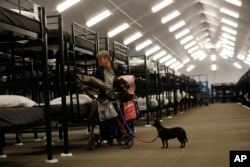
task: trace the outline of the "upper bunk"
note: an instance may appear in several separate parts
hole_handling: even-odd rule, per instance
[[[79,24],[80,23],[73,22],[72,25],[72,33],[73,43],[74,45],[73,50],[77,51],[79,54],[80,55],[88,55],[95,56],[99,49],[98,44],[99,44],[99,40],[98,33],[94,31]]]
[[[141,77],[144,78],[148,77],[146,75],[152,74],[156,74],[154,73],[158,71],[157,70],[156,62],[155,62],[150,59],[145,55],[137,55],[133,56],[130,56],[129,62],[130,72],[137,77]]]
[[[113,41],[113,47],[111,51],[110,51],[112,56],[112,60],[114,63],[114,64],[118,65],[118,69],[120,70],[120,74],[128,74],[130,73],[129,64],[129,59],[128,52],[129,48],[127,46],[120,43],[116,41]]]
[[[45,9],[30,1],[26,0],[16,1],[18,0],[3,0],[5,1],[1,2],[0,9],[0,43],[1,45],[10,42],[14,42],[19,41],[21,44],[21,41],[26,40],[42,38],[44,36],[46,24],[45,20]]]

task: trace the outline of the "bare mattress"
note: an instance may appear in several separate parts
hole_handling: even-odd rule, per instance
[[[30,18],[27,17],[15,12],[2,7],[0,7],[0,22],[15,26],[32,32],[39,33],[41,29],[40,28],[40,22],[34,19]]]

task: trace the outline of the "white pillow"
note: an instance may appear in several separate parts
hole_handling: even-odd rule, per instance
[[[32,107],[39,104],[37,104],[37,103],[30,99],[26,97],[17,95],[0,95],[0,108],[4,108],[17,107]]]
[[[77,95],[79,96],[79,104],[84,104],[91,103],[92,101],[92,100],[88,95],[82,94]],[[52,105],[61,105],[61,97],[58,97],[58,98],[51,100],[50,103]],[[76,95],[77,94],[73,94],[72,96],[73,100],[73,104],[77,104]],[[68,104],[69,106],[70,102],[70,96],[68,96],[70,95],[66,96],[66,104]]]

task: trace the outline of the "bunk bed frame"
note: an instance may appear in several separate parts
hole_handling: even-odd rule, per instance
[[[250,107],[250,87],[249,89],[250,81],[250,68],[247,72],[242,75],[238,81],[236,86],[236,90],[239,96],[239,99],[238,99],[241,103],[241,104],[246,106],[249,107]]]
[[[10,10],[5,6],[1,6],[0,15],[0,27],[1,31],[0,36],[1,36],[0,47],[1,51],[6,52],[6,45],[11,44],[13,47],[15,43],[16,45],[16,41],[31,40],[39,40],[42,47],[42,51],[43,55],[42,58],[43,86],[43,95],[45,100],[44,102],[45,106],[44,106],[46,125],[46,142],[47,158],[46,162],[57,162],[57,160],[53,159],[52,152],[51,129],[50,115],[49,104],[48,73],[48,62],[47,64],[48,54],[47,36],[46,27],[47,23],[45,11],[44,7],[37,6],[39,13],[39,20],[32,19]],[[0,147],[0,157],[7,157],[7,155],[3,154],[4,138],[4,133],[13,128],[19,130],[17,129],[23,126],[19,125],[21,126],[15,127],[7,127],[1,128],[0,138],[1,142]],[[22,9],[26,9],[21,6],[21,2],[20,0],[16,3],[11,1],[5,1],[9,2],[21,11]],[[34,27],[28,27],[31,23],[35,24],[37,29],[34,29]],[[27,20],[27,25],[19,22],[23,20]],[[13,16],[13,18],[7,17],[5,16],[9,14]],[[13,19],[15,22],[10,21]],[[9,49],[12,50],[13,48]]]
[[[153,81],[155,84],[157,79],[156,72],[150,71],[150,69],[148,67],[148,63],[149,59],[145,56],[147,55],[135,55],[137,56],[133,56],[129,57],[131,58],[129,63],[130,69],[131,74],[135,76],[136,78],[136,82],[139,80],[145,83],[139,83],[145,86],[144,89],[136,89],[136,92],[134,93],[138,94],[145,95],[146,99],[146,106],[147,110],[145,111],[140,111],[141,115],[144,115],[144,112],[146,112],[146,119],[147,125],[150,125],[150,121],[149,123],[150,118],[149,116],[152,111],[151,102],[151,97],[154,91],[155,94],[155,90],[149,89],[150,87],[150,83],[151,85]],[[134,64],[135,62],[136,61],[140,61],[139,66],[138,64]],[[154,84],[154,85],[158,86],[159,85]],[[151,90],[151,92],[149,92],[147,91]],[[142,92],[139,91],[144,91]],[[148,92],[145,92],[146,91]]]

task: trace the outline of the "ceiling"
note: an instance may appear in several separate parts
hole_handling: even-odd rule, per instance
[[[184,65],[178,72],[182,73],[186,72],[187,67],[192,64],[198,67],[206,68],[207,70],[211,70],[211,65],[216,64],[220,70],[225,64],[231,68],[234,68],[233,63],[238,62],[246,72],[249,67],[250,61],[250,54],[249,57],[249,65],[245,61],[249,52],[250,46],[250,39],[249,35],[250,31],[250,22],[249,18],[250,14],[250,0],[241,0],[242,4],[239,6],[234,5],[224,0],[173,0],[173,3],[155,13],[152,12],[151,7],[165,0],[81,0],[80,2],[68,9],[62,12],[64,19],[64,26],[66,30],[70,30],[70,22],[75,21],[86,26],[86,22],[92,17],[107,9],[112,13],[109,17],[91,27],[91,29],[99,33],[100,36],[106,36],[109,31],[124,22],[127,22],[130,26],[128,29],[109,39],[111,42],[115,40],[121,42],[129,36],[138,31],[142,33],[142,37],[133,42],[128,45],[130,50],[129,55],[135,55],[144,54],[146,50],[155,45],[159,45],[161,49],[176,58],[180,63]],[[237,34],[232,36],[236,38],[235,42],[231,39],[227,40],[234,50],[230,57],[227,60],[220,56],[221,51],[225,48],[223,44],[218,41],[222,41],[222,27],[225,26],[235,30]],[[203,60],[195,59],[194,61],[192,54],[180,44],[180,41],[189,35],[191,35],[195,38],[193,40],[207,56]],[[49,15],[56,14],[56,6],[64,0],[33,0],[43,6],[45,6]],[[180,15],[172,20],[164,24],[161,23],[161,18],[175,10],[179,10]],[[153,44],[140,51],[135,50],[136,46],[147,39],[151,39]],[[186,23],[184,26],[173,32],[168,31],[170,26],[182,20]],[[221,7],[234,11],[239,13],[239,18],[235,18],[221,12]],[[224,24],[221,20],[222,18],[230,20],[238,24],[237,28]],[[186,28],[190,31],[188,34],[178,39],[174,36]],[[217,59],[215,62],[210,59],[211,55],[215,55]],[[183,61],[189,58],[190,62],[183,64]]]

